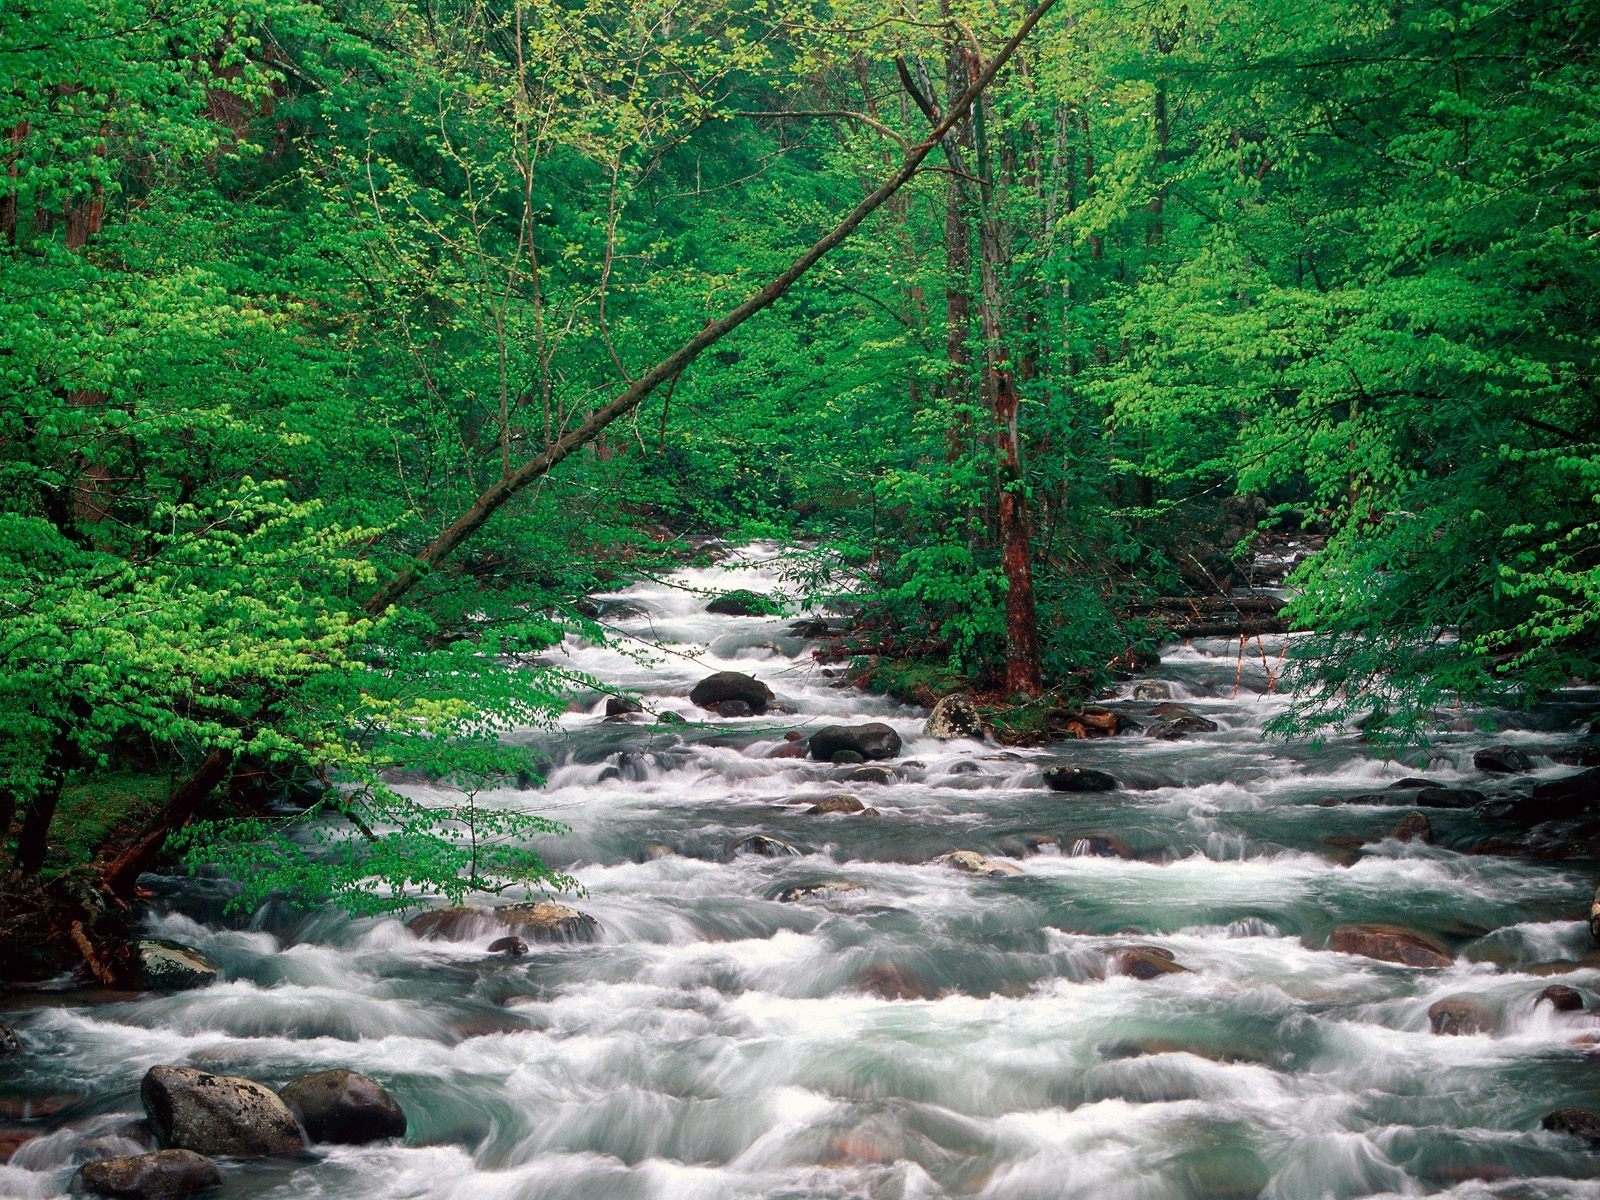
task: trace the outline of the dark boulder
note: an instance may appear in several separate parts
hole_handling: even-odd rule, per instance
[[[1413,790],[1425,788],[1433,788],[1443,786],[1434,781],[1417,777],[1405,777],[1388,785],[1389,790]]]
[[[719,716],[729,718],[746,717],[754,715],[754,711],[749,703],[743,700],[735,699],[718,702],[716,709]]]
[[[1073,766],[1058,765],[1045,768],[1043,772],[1044,781],[1051,791],[1078,793],[1115,791],[1120,785],[1114,777],[1103,771]]]
[[[957,694],[944,697],[935,704],[924,727],[924,735],[940,740],[951,740],[963,738],[983,739],[984,735],[982,718],[972,700],[967,695]]]
[[[600,934],[599,924],[593,917],[561,904],[547,901],[496,906],[451,906],[421,914],[407,922],[407,928],[418,937],[426,939],[465,940],[499,928],[512,930],[535,941],[550,942],[589,942],[597,940]]]
[[[1516,774],[1525,773],[1533,769],[1533,763],[1527,754],[1513,746],[1500,744],[1479,749],[1473,756],[1474,766],[1481,770],[1492,773]]]
[[[1481,792],[1471,789],[1463,789],[1436,787],[1429,787],[1418,790],[1414,801],[1419,805],[1428,807],[1465,809],[1474,807],[1486,801],[1487,797]]]
[[[894,771],[888,768],[874,765],[859,766],[842,776],[842,781],[848,783],[886,785],[894,783],[898,778]]]
[[[660,725],[684,725],[688,723],[687,718],[673,710],[662,710],[655,715],[655,722]]]
[[[216,981],[220,974],[217,967],[200,951],[173,941],[152,938],[139,940],[136,945],[139,985],[146,989],[162,991],[186,990],[205,986]]]
[[[1536,783],[1531,795],[1515,802],[1508,813],[1514,819],[1533,822],[1579,818],[1600,810],[1600,768],[1593,768],[1573,774]]]
[[[827,761],[835,765],[855,765],[864,763],[866,759],[860,752],[850,749],[841,749],[834,752]]]
[[[854,726],[833,725],[822,728],[811,736],[809,745],[812,758],[819,761],[841,761],[836,757],[841,751],[859,754],[863,760],[879,760],[892,758],[901,752],[901,739],[894,729],[880,721]]]
[[[714,710],[725,701],[737,700],[749,705],[751,713],[764,713],[774,698],[772,691],[766,684],[746,674],[732,671],[721,671],[713,674],[700,681],[690,692],[690,701],[700,707]]]
[[[1208,719],[1191,714],[1183,714],[1154,722],[1144,730],[1146,736],[1163,740],[1176,740],[1195,733],[1215,732],[1220,728],[1216,723]]]
[[[1191,969],[1178,964],[1171,952],[1159,947],[1137,946],[1118,951],[1111,956],[1110,965],[1116,973],[1147,981],[1171,974],[1191,973]]]
[[[1404,817],[1388,835],[1397,841],[1408,842],[1415,840],[1427,843],[1432,841],[1431,825],[1423,813],[1413,812]]]
[[[222,1181],[219,1166],[209,1158],[188,1149],[167,1149],[148,1154],[96,1160],[83,1164],[73,1181],[73,1191],[124,1200],[154,1200],[158,1198],[188,1196],[220,1185]]]
[[[780,743],[767,753],[765,757],[772,759],[803,759],[809,757],[809,749],[804,740],[797,741],[785,741]]]
[[[488,953],[503,954],[512,957],[518,957],[525,956],[529,951],[528,945],[522,938],[512,935],[507,935],[494,940],[487,947]]]
[[[876,810],[867,807],[855,796],[843,794],[824,796],[805,811],[810,815],[851,814],[878,815]]]
[[[769,857],[799,856],[801,851],[789,843],[763,835],[751,835],[736,842],[729,848],[732,855],[753,855]]]
[[[1431,1031],[1436,1035],[1449,1036],[1466,1036],[1489,1031],[1494,1026],[1495,1012],[1482,997],[1464,994],[1447,997],[1433,1003],[1427,1011]]]
[[[640,701],[632,697],[620,696],[612,696],[607,699],[605,713],[609,717],[640,713],[644,710]]]
[[[1576,1107],[1568,1107],[1553,1111],[1542,1119],[1542,1127],[1546,1130],[1576,1136],[1594,1145],[1600,1145],[1600,1113]]]
[[[1585,1011],[1585,1004],[1581,993],[1568,985],[1552,984],[1543,989],[1535,999],[1535,1006],[1541,1003],[1549,1003],[1554,1011],[1559,1012]]]
[[[324,1143],[360,1144],[405,1136],[408,1122],[400,1106],[382,1086],[367,1076],[347,1069],[333,1069],[298,1077],[279,1091],[286,1105],[298,1118],[311,1140]]]
[[[9,1025],[0,1024],[0,1058],[19,1053],[22,1047],[21,1042],[15,1030]]]
[[[774,602],[769,598],[745,589],[738,589],[728,592],[712,600],[705,608],[705,612],[723,615],[746,616],[758,616],[770,614],[775,608]]]
[[[1329,948],[1338,952],[1353,954],[1412,967],[1434,969],[1451,966],[1453,959],[1447,948],[1437,941],[1419,933],[1396,926],[1377,924],[1349,924],[1336,927],[1330,935]]]
[[[159,1142],[164,1148],[192,1150],[200,1154],[251,1157],[295,1155],[304,1150],[304,1138],[296,1119],[276,1093],[260,1083],[237,1077],[217,1075],[193,1068],[155,1066],[146,1073],[141,1088],[141,1101]]]

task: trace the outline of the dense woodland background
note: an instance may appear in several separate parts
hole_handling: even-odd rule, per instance
[[[1010,4],[655,0],[223,0],[21,0],[0,24],[0,818],[23,886],[72,897],[124,893],[171,829],[195,817],[251,817],[251,792],[339,772],[337,803],[370,832],[356,865],[297,859],[298,887],[361,899],[360,879],[470,883],[539,869],[527,850],[467,863],[449,810],[422,810],[375,785],[395,765],[478,781],[519,767],[495,734],[560,710],[569,679],[522,665],[575,627],[599,635],[580,598],[684,554],[690,532],[769,536],[816,546],[795,567],[795,596],[849,593],[860,606],[860,648],[957,675],[993,696],[1084,696],[1155,637],[1135,608],[1153,595],[1224,593],[1252,539],[1295,530],[1327,539],[1296,571],[1289,618],[1317,635],[1289,666],[1302,730],[1363,714],[1406,736],[1448,704],[1525,702],[1594,669],[1600,611],[1600,8],[1576,0],[1058,1],[943,140],[927,142],[1025,19]],[[915,176],[769,308],[720,338],[419,572],[414,561],[461,515],[786,268],[922,147]]]

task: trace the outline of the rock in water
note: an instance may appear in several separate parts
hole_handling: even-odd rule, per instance
[[[1426,843],[1432,841],[1431,826],[1426,816],[1422,813],[1412,812],[1402,819],[1388,836],[1403,842],[1418,840]]]
[[[208,985],[219,978],[218,968],[199,950],[165,939],[142,939],[136,943],[139,966],[139,983],[145,989],[165,991],[186,990]]]
[[[849,772],[842,777],[842,782],[887,785],[896,782],[898,777],[892,769],[873,765],[863,765]]]
[[[121,1200],[154,1200],[158,1198],[186,1196],[221,1185],[221,1173],[216,1163],[202,1155],[186,1149],[170,1149],[144,1155],[96,1160],[83,1164],[73,1182],[73,1190]]]
[[[614,716],[639,713],[643,711],[641,702],[635,698],[622,696],[612,696],[607,699],[605,711],[606,716]]]
[[[763,835],[752,835],[734,843],[731,848],[732,855],[751,854],[767,857],[799,856],[801,851],[789,843]]]
[[[1567,1134],[1581,1138],[1593,1145],[1600,1145],[1600,1114],[1581,1108],[1569,1107],[1556,1110],[1543,1118],[1542,1127],[1547,1130]]]
[[[542,901],[530,903],[496,906],[451,906],[420,914],[407,922],[407,928],[417,937],[427,939],[462,940],[478,936],[497,927],[510,928],[536,941],[553,942],[593,942],[600,937],[600,926],[595,918],[562,904]]]
[[[736,699],[731,699],[718,703],[717,710],[719,716],[731,718],[752,716],[754,711],[747,701]]]
[[[690,694],[690,701],[699,707],[711,709],[725,701],[736,700],[749,705],[750,713],[763,714],[775,697],[767,685],[746,674],[732,671],[722,671],[709,676],[695,685]]]
[[[835,756],[841,752],[860,754],[863,760],[878,760],[892,758],[901,752],[901,739],[894,729],[879,721],[856,726],[835,725],[822,728],[812,735],[809,745],[812,758],[818,761],[841,761]]]
[[[780,892],[776,898],[782,903],[791,903],[808,900],[825,900],[854,893],[865,892],[864,886],[847,880],[833,879],[814,884],[791,886]]]
[[[295,1117],[275,1092],[263,1085],[243,1078],[218,1075],[192,1068],[157,1066],[146,1072],[141,1088],[141,1100],[159,1141],[166,1148],[191,1150],[200,1154],[248,1157],[294,1155],[304,1150],[304,1138]]]
[[[1111,963],[1117,973],[1148,981],[1169,974],[1190,973],[1191,969],[1177,963],[1170,952],[1156,947],[1140,946],[1122,950],[1112,956]]]
[[[1141,701],[1159,700],[1163,701],[1172,699],[1172,689],[1169,682],[1158,680],[1148,680],[1136,684],[1132,693],[1133,699]]]
[[[525,956],[529,951],[528,945],[522,938],[514,936],[505,936],[494,940],[487,947],[488,953],[503,954],[513,957]]]
[[[1519,749],[1508,745],[1500,744],[1481,749],[1475,753],[1473,758],[1474,766],[1481,770],[1492,773],[1524,773],[1532,770],[1533,765],[1528,755]]]
[[[1043,773],[1044,781],[1053,792],[1107,792],[1116,790],[1120,784],[1114,777],[1103,771],[1072,766],[1053,766],[1045,769]]]
[[[1585,1007],[1583,996],[1575,989],[1567,985],[1554,984],[1548,986],[1541,991],[1535,1001],[1535,1006],[1543,1002],[1549,1002],[1555,1012],[1565,1012],[1584,1011]]]
[[[1493,1011],[1482,997],[1471,995],[1455,995],[1434,1002],[1427,1011],[1431,1030],[1435,1035],[1452,1036],[1466,1036],[1489,1031],[1494,1023]]]
[[[0,1024],[0,1058],[21,1052],[21,1042],[15,1030],[9,1025]]]
[[[844,793],[822,797],[805,812],[809,815],[852,814],[876,815],[876,811],[865,806],[859,798]]]
[[[316,1142],[359,1144],[405,1136],[408,1121],[399,1105],[383,1087],[367,1076],[345,1069],[334,1069],[298,1077],[279,1091],[283,1101],[299,1119],[309,1137]]]
[[[705,611],[712,614],[746,616],[756,616],[765,615],[773,609],[773,603],[760,594],[744,589],[736,589],[714,599],[706,606]]]
[[[986,858],[976,852],[968,850],[958,850],[938,857],[935,861],[944,863],[957,870],[967,873],[990,877],[1013,876],[1023,875],[1024,871],[1016,865]]]
[[[1442,968],[1450,966],[1454,961],[1447,948],[1435,940],[1413,931],[1390,925],[1374,924],[1350,924],[1336,927],[1330,936],[1329,948],[1335,951],[1358,955],[1417,968]]]
[[[924,735],[941,740],[953,740],[963,738],[983,739],[984,731],[981,717],[971,699],[963,693],[944,697],[935,704],[924,727]]]
[[[1175,740],[1196,733],[1216,732],[1220,726],[1208,719],[1191,714],[1180,714],[1164,720],[1157,721],[1146,728],[1145,735],[1162,740]]]

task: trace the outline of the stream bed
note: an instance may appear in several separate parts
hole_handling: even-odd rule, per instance
[[[26,1048],[0,1063],[0,1124],[35,1133],[0,1170],[0,1197],[59,1197],[85,1159],[141,1152],[139,1080],[155,1064],[191,1065],[278,1085],[309,1070],[352,1067],[389,1087],[410,1118],[405,1143],[315,1148],[300,1160],[228,1162],[218,1197],[278,1200],[815,1200],[936,1198],[1151,1200],[1421,1196],[1548,1198],[1600,1196],[1600,1151],[1539,1124],[1552,1109],[1600,1103],[1600,1017],[1535,1001],[1555,981],[1600,1005],[1600,960],[1585,921],[1596,864],[1463,853],[1486,829],[1471,809],[1317,802],[1380,791],[1411,775],[1454,789],[1499,786],[1472,763],[1489,740],[1524,748],[1539,779],[1569,773],[1548,758],[1600,704],[1595,691],[1574,691],[1495,733],[1442,733],[1425,759],[1335,737],[1319,747],[1264,740],[1260,727],[1287,703],[1269,687],[1283,639],[1175,644],[1110,706],[1147,726],[1162,692],[1219,727],[1167,742],[1136,734],[1024,750],[923,736],[926,711],[840,684],[782,618],[705,613],[712,592],[779,587],[774,548],[755,546],[731,561],[599,598],[624,639],[609,648],[568,641],[561,663],[688,719],[685,725],[605,720],[603,699],[525,737],[553,764],[544,788],[482,792],[477,802],[537,811],[572,828],[540,845],[549,865],[578,875],[588,894],[568,901],[601,923],[596,943],[535,944],[524,958],[487,954],[487,938],[421,941],[401,921],[269,907],[250,920],[223,919],[219,880],[157,880],[152,932],[199,948],[223,969],[221,983],[165,996],[69,994],[0,1011]],[[771,756],[789,732],[884,721],[904,739],[889,783],[846,778],[860,768]],[[1427,971],[1326,948],[1335,925],[1391,922],[1444,942],[1453,964]],[[793,713],[721,719],[686,699],[695,681],[722,669],[762,678]],[[1108,771],[1123,785],[1111,793],[1051,792],[1041,772],[1055,763]],[[1430,1005],[1470,995],[1479,1032],[1445,1037],[1430,1029]],[[974,876],[936,859],[965,848],[1021,873]],[[814,802],[852,794],[876,814],[810,814]],[[758,833],[791,844],[796,854],[735,853],[740,841]],[[1433,841],[1387,837],[1411,811],[1426,814]],[[1167,955],[1185,971],[1136,969]]]

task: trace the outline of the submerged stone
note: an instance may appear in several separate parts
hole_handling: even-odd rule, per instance
[[[1330,935],[1329,948],[1338,952],[1353,954],[1416,968],[1435,969],[1451,966],[1453,959],[1447,948],[1433,938],[1397,926],[1378,924],[1349,924],[1336,927]]]
[[[159,1198],[188,1196],[220,1185],[222,1181],[220,1169],[212,1159],[188,1149],[167,1149],[148,1154],[96,1160],[83,1164],[73,1181],[73,1190],[120,1200],[155,1200]]]

